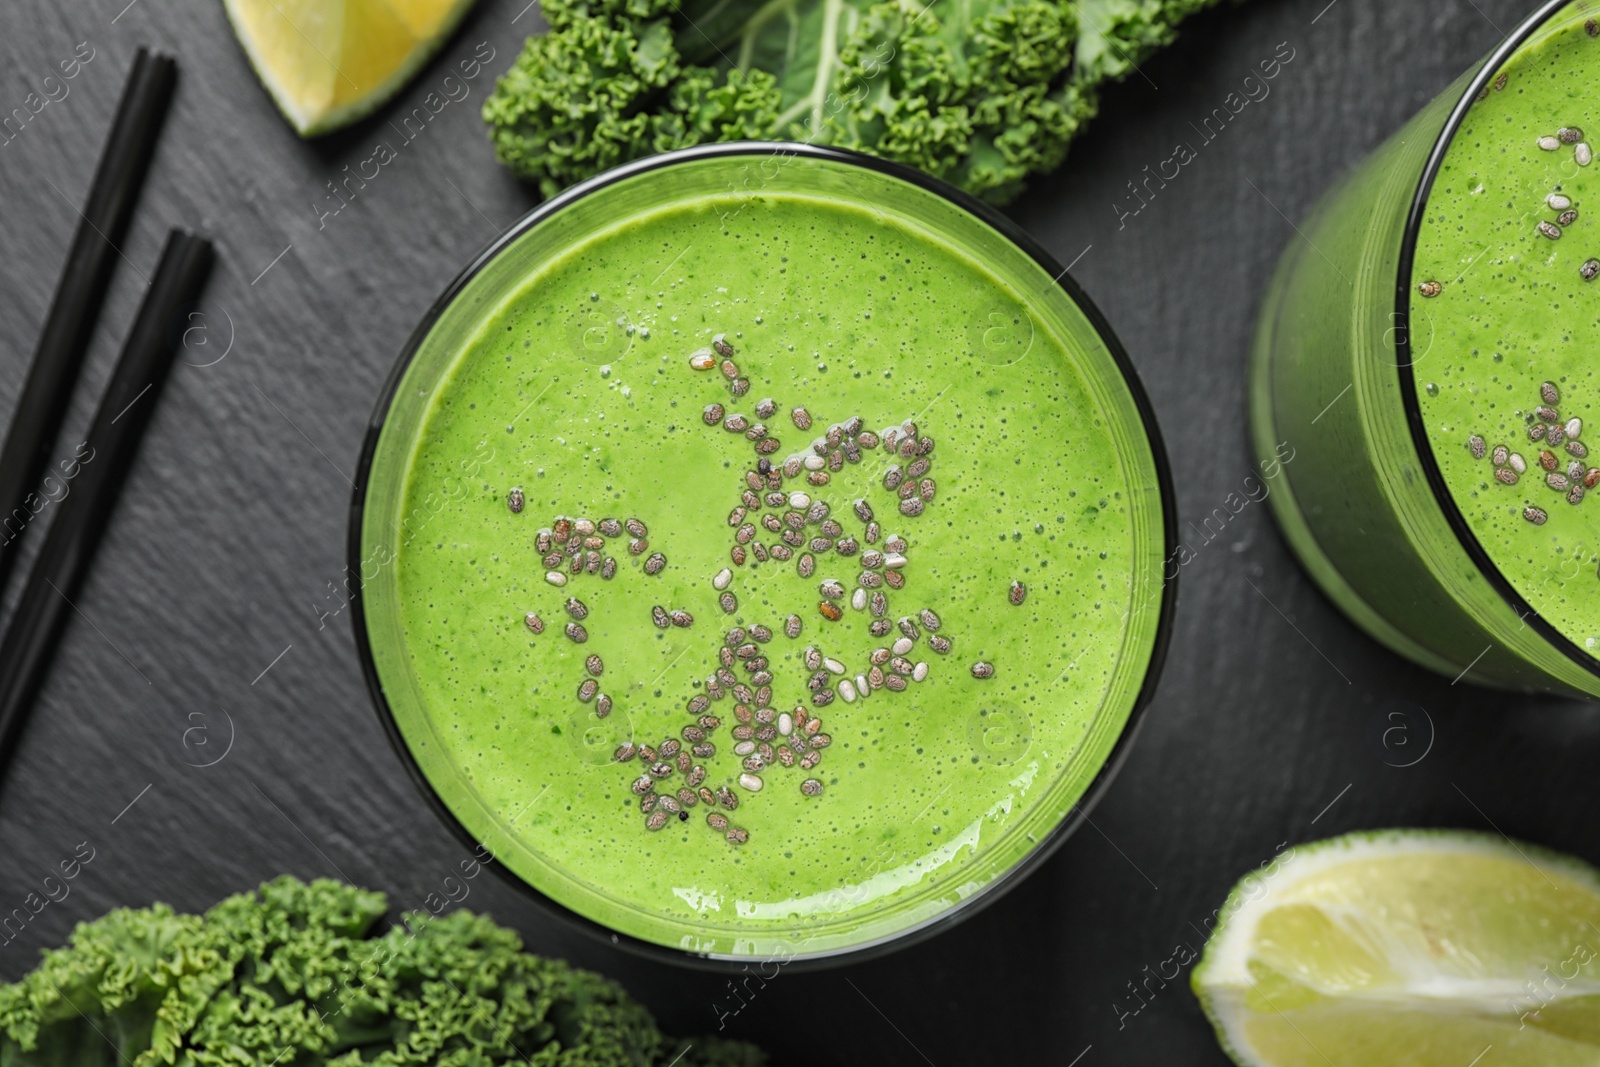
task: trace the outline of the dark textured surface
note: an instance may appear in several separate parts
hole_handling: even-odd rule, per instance
[[[216,0],[13,0],[0,23],[0,111],[10,111],[82,40],[96,53],[69,89],[0,149],[1,416],[8,419],[123,77],[139,43],[176,53],[183,79],[61,447],[77,442],[170,224],[213,233],[221,259],[206,301],[208,338],[174,374],[15,763],[0,789],[0,911],[10,911],[82,840],[97,850],[66,899],[48,906],[0,951],[0,977],[15,977],[81,918],[158,898],[193,910],[277,872],[343,876],[419,907],[466,854],[416,794],[384,740],[360,679],[340,589],[349,480],[370,405],[406,333],[462,263],[536,200],[493,163],[476,113],[489,73],[407,145],[389,125],[486,40],[502,70],[536,17],[520,0],[485,0],[435,62],[379,116],[317,145],[302,145],[279,120],[236,47]],[[864,966],[777,978],[726,1026],[768,1044],[778,1063],[1224,1064],[1181,973],[1163,987],[1154,978],[1181,942],[1193,946],[1233,880],[1281,846],[1355,828],[1410,824],[1490,828],[1600,860],[1593,828],[1600,719],[1587,707],[1456,687],[1400,661],[1347,625],[1295,567],[1260,504],[1249,507],[1186,568],[1168,669],[1127,767],[1086,828],[1019,889],[950,934]],[[1245,451],[1243,369],[1253,316],[1273,261],[1318,193],[1512,27],[1530,0],[1260,0],[1202,16],[1179,43],[1117,89],[1064,170],[1010,208],[1101,304],[1140,369],[1168,438],[1184,518],[1209,513],[1252,472]],[[531,947],[620,977],[676,1032],[715,1031],[726,979],[634,960],[555,925],[505,884],[480,876],[465,901],[522,930]],[[1161,159],[1283,42],[1295,51],[1264,99],[1249,105],[1139,214],[1118,221],[1126,184]],[[351,205],[319,221],[328,182],[382,141],[399,154]]]

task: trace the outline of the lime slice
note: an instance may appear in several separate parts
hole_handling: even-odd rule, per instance
[[[225,0],[226,12],[251,63],[282,113],[302,136],[323,134],[365,116],[399,90],[449,36],[474,0]]]
[[[1600,1065],[1600,872],[1572,858],[1484,834],[1398,830],[1355,834],[1291,849],[1234,887],[1191,982],[1227,1053],[1245,1067],[1480,1067]]]

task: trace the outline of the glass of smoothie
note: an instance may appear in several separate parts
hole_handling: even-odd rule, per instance
[[[1322,199],[1280,262],[1258,326],[1251,374],[1252,430],[1258,454],[1280,458],[1283,441],[1293,448],[1273,508],[1288,541],[1321,589],[1362,629],[1397,652],[1448,677],[1502,687],[1592,697],[1600,695],[1600,381],[1593,353],[1600,310],[1600,167],[1591,166],[1600,135],[1600,5],[1585,1],[1544,3],[1480,64],[1467,72]]]
[[[1150,408],[1112,332],[1063,271],[1002,216],[915,172],[831,148],[745,143],[692,149],[633,164],[578,186],[533,211],[456,278],[410,339],[377,407],[359,469],[349,544],[358,646],[379,712],[420,787],[463,838],[564,917],[631,949],[714,967],[853,958],[936,931],[992,900],[1050,853],[1084,816],[1124,757],[1164,653],[1174,594],[1172,489]]]

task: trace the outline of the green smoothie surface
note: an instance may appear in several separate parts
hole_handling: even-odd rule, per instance
[[[1576,4],[1515,55],[1471,108],[1449,147],[1429,198],[1416,254],[1411,301],[1416,388],[1432,448],[1453,499],[1493,563],[1534,610],[1592,656],[1600,654],[1600,365],[1593,355],[1600,332],[1600,173],[1592,158],[1600,139],[1600,101],[1593,89],[1600,72],[1600,26]]]
[[[470,832],[495,839],[500,860],[554,901],[615,930],[693,952],[734,955],[835,949],[887,937],[934,919],[987,886],[1040,845],[1080,799],[1127,723],[1155,648],[1163,547],[1153,456],[1106,350],[1043,270],[1026,294],[914,219],[831,194],[772,189],[757,195],[699,195],[633,214],[619,209],[572,248],[538,261],[492,306],[435,385],[408,455],[403,511],[432,516],[397,550],[395,602],[406,680],[384,679],[398,723],[437,792]]]

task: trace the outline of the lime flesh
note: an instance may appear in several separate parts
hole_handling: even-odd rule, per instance
[[[363,117],[398,91],[450,35],[474,0],[225,0],[226,12],[253,67],[284,116],[302,137],[325,133]]]
[[[1229,1055],[1248,1067],[1373,1067],[1476,1067],[1600,1065],[1600,872],[1574,859],[1485,834],[1398,830],[1350,835],[1294,848],[1236,885],[1191,980],[1193,987]]]

